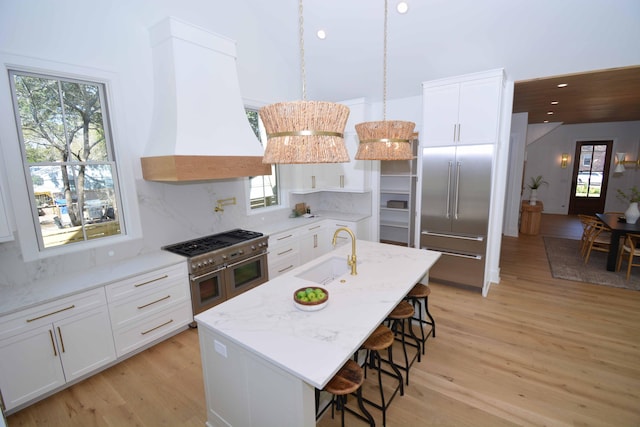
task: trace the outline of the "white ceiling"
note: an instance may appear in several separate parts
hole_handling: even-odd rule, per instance
[[[510,79],[515,81],[640,64],[640,0],[408,0],[409,12],[402,16],[395,11],[397,0],[389,0],[388,45],[388,99],[420,95],[423,81],[497,68],[505,68]],[[307,99],[338,101],[361,97],[374,101],[382,100],[384,0],[304,0],[304,20]],[[298,0],[245,0],[260,17],[264,30],[283,50],[285,60],[299,71]],[[325,41],[318,40],[314,33],[322,27],[328,35]]]

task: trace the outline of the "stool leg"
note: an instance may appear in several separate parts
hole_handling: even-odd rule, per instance
[[[436,335],[436,324],[434,319],[430,313],[429,311],[428,304],[428,297],[426,297],[425,300],[425,311],[431,322],[432,330],[432,335],[435,339]]]
[[[362,390],[360,386],[357,391],[357,396],[358,406],[362,412],[368,420],[371,427],[375,427],[375,423],[373,418],[369,412],[365,409],[364,403],[362,399]]]

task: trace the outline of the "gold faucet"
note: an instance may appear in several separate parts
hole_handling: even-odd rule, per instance
[[[347,257],[347,263],[351,268],[351,275],[357,275],[356,264],[357,266],[356,249],[356,238],[353,232],[349,228],[345,227],[340,227],[334,233],[332,241],[332,245],[335,247],[338,234],[342,231],[346,231],[351,237],[352,241],[352,251],[351,255]]]

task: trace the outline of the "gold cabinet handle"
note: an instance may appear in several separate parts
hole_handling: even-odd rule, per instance
[[[173,322],[173,319],[170,319],[170,320],[164,323],[150,329],[146,331],[142,331],[141,334],[141,335],[145,335],[151,332],[169,324]]]
[[[133,287],[140,287],[154,282],[168,278],[168,274],[167,276],[166,274],[162,276],[148,281],[133,285],[135,286]]]
[[[278,273],[281,273],[290,269],[293,268],[293,265],[290,265],[280,270],[278,270]]]
[[[65,311],[75,308],[75,305],[71,305],[71,306],[55,311],[50,313],[26,320],[26,322],[32,322],[49,316]]]
[[[49,332],[54,355],[56,358],[58,354],[57,353],[54,338],[53,333],[51,329],[49,329]]]
[[[170,298],[170,295],[168,295],[164,297],[149,303],[139,306],[137,306],[138,309],[142,309],[149,306],[167,299]]]
[[[63,353],[65,352],[65,348],[61,331],[60,327],[57,327],[58,333],[60,339],[61,347]]]

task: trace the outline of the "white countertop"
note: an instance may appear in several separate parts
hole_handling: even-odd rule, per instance
[[[5,288],[1,289],[0,308],[0,315],[4,315],[67,296],[92,289],[139,274],[180,263],[185,263],[187,258],[162,250],[141,255],[126,260],[92,268],[88,271],[84,270],[80,272],[52,277],[37,281],[28,286],[16,288]]]
[[[317,285],[295,276],[333,257],[346,258],[351,250],[351,245],[344,245],[313,261],[289,272],[200,314],[195,317],[199,327],[209,328],[223,335],[252,353],[276,365],[313,386],[321,389],[407,293],[428,271],[441,255],[437,252],[357,240],[358,275],[352,276],[348,273],[322,287],[329,291],[329,302],[323,310],[312,312],[299,311],[293,304],[293,294],[296,289]]]
[[[349,221],[356,222],[370,217],[370,215],[364,214],[349,213],[332,211],[314,211],[313,213],[314,217],[308,218],[302,216],[293,218],[287,218],[280,221],[274,222],[264,225],[249,227],[266,235],[270,235],[303,226],[313,224],[320,221],[326,220]]]

